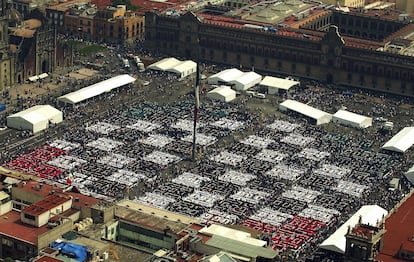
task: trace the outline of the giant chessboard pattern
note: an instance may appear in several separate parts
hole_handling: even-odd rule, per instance
[[[135,198],[137,202],[199,218],[202,223],[241,224],[269,235],[271,246],[276,249],[300,250],[305,243],[321,236],[321,232],[348,208],[358,208],[372,190],[371,186],[392,168],[398,168],[397,161],[391,156],[363,149],[347,140],[338,143],[338,136],[321,131],[304,123],[300,124],[292,120],[279,120],[257,127],[254,135],[244,135],[226,147],[216,147],[218,142],[229,137],[236,132],[243,133],[248,127],[252,127],[252,116],[228,108],[228,115],[218,116],[213,107],[201,109],[203,116],[197,132],[203,135],[199,143],[205,152],[196,168],[175,174],[168,182],[156,183],[159,173],[169,167],[173,168],[190,155],[192,130],[189,126],[191,122],[191,102],[169,107],[151,104],[132,107],[118,115],[89,124],[72,133],[44,145],[5,164],[9,168],[37,175],[45,179],[65,183],[69,171],[73,174],[73,185],[78,187],[83,193],[98,197],[121,198],[126,190],[139,184],[150,182],[157,185],[153,190]]]

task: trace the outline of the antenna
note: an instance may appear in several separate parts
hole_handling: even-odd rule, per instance
[[[196,71],[196,75],[195,92],[195,96],[194,94],[195,100],[194,116],[193,135],[193,140],[192,157],[193,161],[195,161],[196,153],[196,132],[198,116],[199,108],[199,93],[200,79],[199,64],[197,61]]]

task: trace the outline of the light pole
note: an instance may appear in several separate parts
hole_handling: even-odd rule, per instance
[[[196,157],[196,132],[197,124],[199,109],[199,94],[200,78],[199,65],[197,61],[196,70],[196,74],[195,91],[194,96],[195,100],[194,113],[193,132],[193,138],[192,157],[193,161],[195,161]]]

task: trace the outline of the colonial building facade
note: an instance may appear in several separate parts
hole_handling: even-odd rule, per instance
[[[52,73],[57,66],[64,66],[72,63],[71,59],[66,58],[71,52],[69,47],[64,47],[58,44],[57,40],[55,27],[48,22],[47,18],[37,9],[31,11],[24,20],[18,11],[12,7],[7,5],[7,0],[1,0],[1,6],[6,6],[5,10],[0,16],[0,93],[17,84],[22,83],[30,77],[44,73]]]
[[[365,15],[351,15],[333,11],[326,15],[318,16],[314,19],[308,19],[306,23],[298,29],[290,28],[280,28],[278,32],[252,29],[234,24],[218,21],[212,21],[191,12],[186,13],[180,16],[169,16],[152,11],[146,13],[146,29],[145,45],[147,49],[165,54],[215,63],[226,64],[249,69],[253,67],[258,70],[315,79],[331,84],[343,85],[414,97],[414,57],[390,52],[380,51],[382,46],[381,41],[401,30],[408,30],[411,25],[407,25],[401,22],[386,20],[379,17],[369,17]]]

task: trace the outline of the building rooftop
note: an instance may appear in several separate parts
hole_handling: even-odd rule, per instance
[[[174,232],[174,233],[178,233],[192,223],[196,223],[200,222],[195,218],[192,218],[187,216],[151,207],[141,204],[133,202],[128,200],[125,200],[118,203],[115,211],[115,215],[120,218],[129,221],[145,226],[155,229],[162,230],[168,228]]]
[[[163,10],[168,8],[173,7],[180,3],[186,2],[190,2],[189,1],[177,0],[165,0],[167,1],[157,0],[153,1],[149,0],[131,0],[131,4],[138,6],[140,6],[140,8],[138,12],[143,14],[147,11],[154,10]]]
[[[50,195],[40,201],[39,201],[28,206],[23,209],[22,212],[35,216],[39,215],[48,211],[65,203],[70,200],[70,198],[66,196],[60,195]]]
[[[31,29],[30,29],[21,28],[14,30],[13,34],[16,36],[22,37],[25,38],[32,38],[34,35],[36,31]]]
[[[199,230],[199,233],[205,234],[213,237],[214,236],[222,236],[228,239],[229,239],[244,243],[249,245],[262,247],[266,245],[266,242],[252,237],[250,233],[230,228],[220,225],[216,224],[212,224],[210,225],[205,227]]]
[[[53,2],[46,8],[49,9],[60,11],[66,11],[75,5],[86,5],[90,3],[90,0],[82,0],[82,2],[81,2],[78,0],[72,0],[68,1],[62,2],[57,2],[55,3]]]
[[[84,246],[91,250],[98,250],[102,252],[103,252],[109,249],[109,244],[106,242],[104,242],[81,236],[77,235],[77,237],[76,238],[69,241],[69,242],[80,245]]]
[[[25,191],[38,195],[46,197],[50,194],[53,189],[55,193],[59,193],[63,192],[63,189],[59,187],[46,184],[42,182],[29,180],[27,181],[23,181],[18,184],[18,188],[19,188]]]
[[[48,224],[38,228],[30,225],[24,224],[20,219],[20,213],[15,211],[11,211],[1,216],[0,217],[0,226],[2,229],[0,234],[12,237],[31,244],[35,246],[37,245],[38,236],[48,231]]]
[[[207,245],[215,247],[225,251],[246,257],[251,257],[256,258],[254,257],[274,258],[278,256],[278,252],[270,248],[261,247],[252,245],[225,237],[217,235],[213,235],[206,243]]]
[[[45,256],[41,256],[41,257],[34,260],[32,261],[35,262],[63,262],[63,260],[62,260],[48,256],[44,255]]]
[[[408,197],[395,212],[391,213],[385,221],[385,226],[386,232],[384,236],[384,244],[382,249],[378,255],[375,258],[380,261],[402,261],[400,260],[393,260],[395,255],[397,254],[401,247],[409,248],[407,249],[414,251],[414,242],[411,240],[414,235],[414,223],[411,222],[414,221],[414,196],[413,191]]]
[[[73,207],[83,207],[83,208],[87,207],[91,207],[98,203],[102,202],[102,200],[89,196],[84,195],[80,193],[69,191],[71,192],[66,192],[64,193],[73,197],[72,206]]]
[[[364,238],[369,239],[378,231],[378,229],[368,225],[361,224],[354,228],[353,229],[351,233],[352,235]]]
[[[399,17],[401,13],[397,10],[389,9],[372,9],[354,8],[349,8],[349,14],[358,15],[366,17],[375,17],[379,19],[384,20],[398,21]]]
[[[2,175],[6,177],[11,177],[20,180],[32,180],[36,181],[40,180],[40,178],[36,176],[28,174],[26,174],[22,172],[13,170],[0,166],[0,175]]]
[[[41,182],[29,180],[18,183],[18,187],[28,192],[45,197],[49,195],[53,190],[56,195],[73,196],[72,206],[79,207],[90,207],[102,201],[102,200],[76,192],[76,188],[74,188],[70,191],[62,192],[67,189],[67,187],[59,184],[53,185],[49,185]]]

